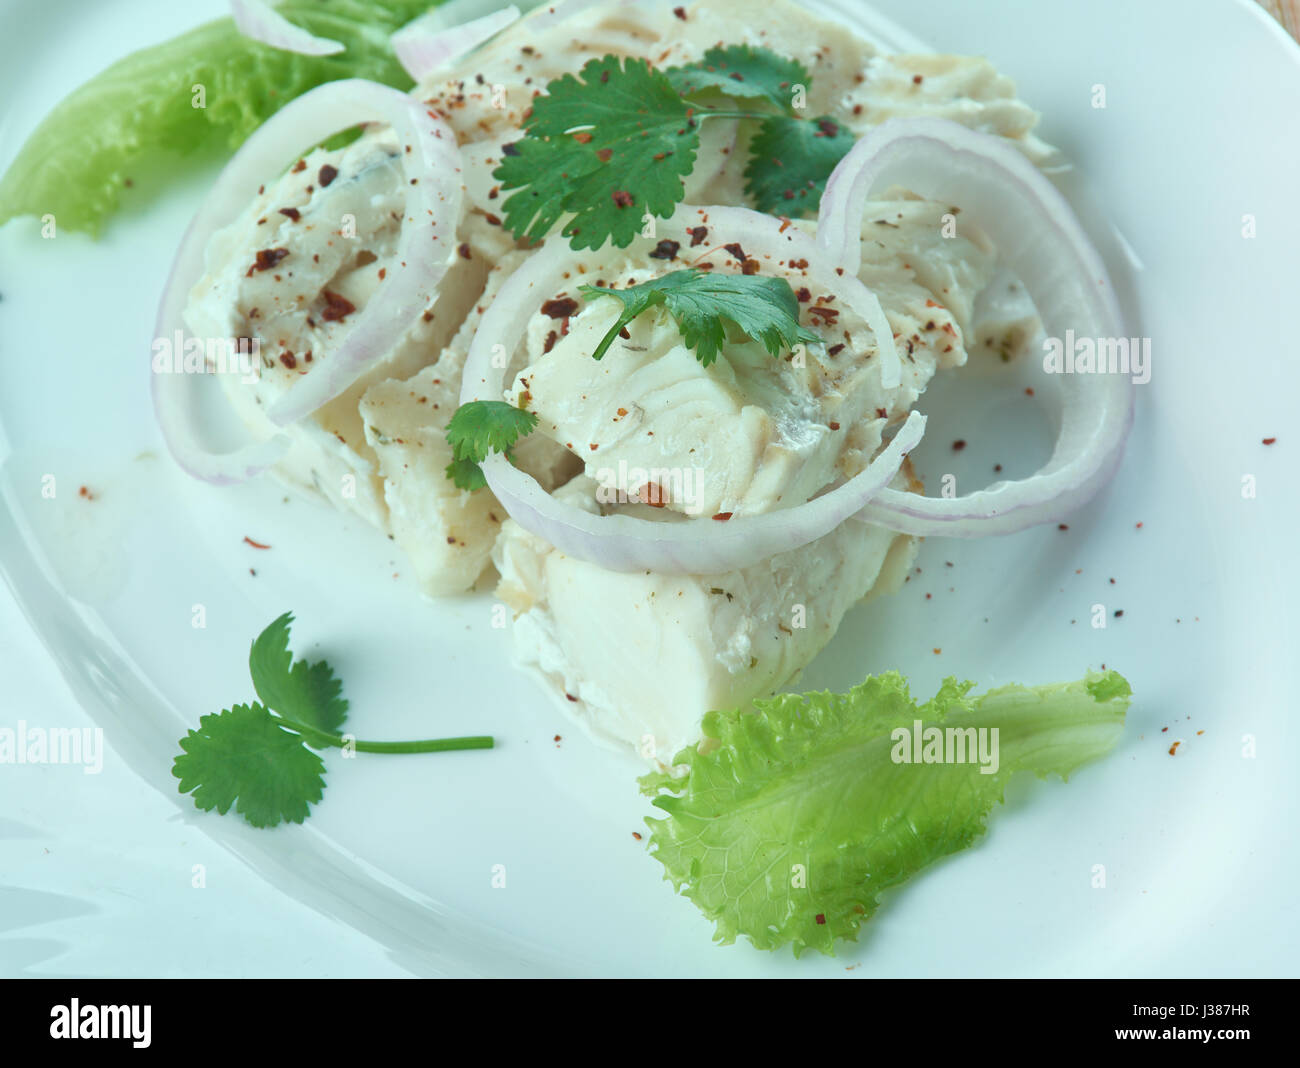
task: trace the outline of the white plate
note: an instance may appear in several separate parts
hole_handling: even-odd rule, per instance
[[[893,893],[860,941],[833,960],[711,946],[709,923],[673,892],[632,834],[651,811],[636,790],[637,762],[591,746],[520,673],[503,668],[509,635],[490,626],[490,596],[434,604],[419,597],[385,538],[266,482],[222,491],[185,479],[164,456],[149,412],[147,354],[156,300],[172,251],[210,176],[148,194],[96,244],[70,234],[48,243],[29,220],[0,231],[0,565],[25,612],[83,704],[136,772],[286,893],[387,945],[396,963],[417,972],[467,974],[845,975],[1093,975],[1294,972],[1295,928],[1283,918],[1297,874],[1293,649],[1295,476],[1297,370],[1290,317],[1297,278],[1300,52],[1252,3],[1134,4],[1129,0],[1060,4],[887,0],[878,7],[938,50],[987,54],[1044,114],[1043,135],[1070,154],[1133,251],[1130,265],[1111,257],[1154,358],[1125,462],[1112,487],[1068,525],[987,542],[925,544],[917,574],[899,596],[853,612],[802,685],[843,688],[870,672],[898,667],[925,696],[950,672],[988,685],[1073,678],[1102,663],[1124,670],[1137,695],[1119,751],[1069,783],[1016,782],[986,841]],[[329,759],[329,789],[306,826],[258,832],[234,818],[196,815],[169,773],[178,737],[203,714],[252,695],[244,665],[248,641],[265,622],[289,607],[299,615],[294,648],[331,657],[345,680],[355,729],[363,738],[494,732],[497,751],[414,758]],[[8,12],[0,39],[1,167],[53,102],[104,62],[221,11],[222,4],[128,0],[67,15],[68,3]],[[985,379],[953,406],[954,388],[936,390],[925,409],[947,417],[919,458],[922,474],[988,477],[993,462],[1024,471],[1047,449],[1048,421],[1035,400]],[[57,23],[59,52],[29,62]],[[1105,605],[1106,628],[1090,626],[1093,604]],[[45,474],[57,477],[58,496],[41,497]],[[505,865],[506,888],[492,888],[494,865]],[[206,628],[191,626],[194,605],[205,606]],[[1106,86],[1106,109],[1091,106],[1097,84]],[[274,547],[250,550],[245,534]]]

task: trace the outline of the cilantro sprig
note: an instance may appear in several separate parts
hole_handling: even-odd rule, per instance
[[[480,466],[490,452],[499,452],[509,457],[511,449],[519,439],[537,426],[538,416],[502,401],[473,401],[460,406],[449,421],[445,436],[452,449],[453,461],[446,467],[446,474],[459,488],[472,491],[486,487],[486,479]]]
[[[795,106],[797,89],[808,90],[812,80],[804,65],[763,48],[731,46],[710,48],[699,63],[657,71],[645,60],[607,56],[589,61],[577,75],[568,74],[547,84],[547,94],[536,99],[524,126],[525,136],[512,144],[494,176],[510,194],[504,203],[505,225],[517,238],[540,239],[563,217],[570,216],[561,231],[575,249],[598,248],[608,240],[624,248],[642,231],[646,216],[668,217],[685,196],[684,177],[691,173],[700,144],[699,122],[713,118],[756,120],[761,125],[750,143],[745,189],[757,208],[766,212],[815,211],[831,171],[852,146],[854,138],[829,116],[804,117]],[[721,93],[748,106],[740,109],[709,108],[694,97]]]
[[[418,753],[493,748],[494,739],[483,736],[400,742],[366,742],[344,737],[337,733],[346,719],[348,703],[342,695],[342,684],[327,661],[294,660],[288,645],[293,614],[285,613],[268,625],[250,647],[249,672],[260,700],[200,717],[199,727],[178,741],[183,753],[175,758],[172,773],[179,781],[179,793],[192,795],[197,809],[225,814],[233,807],[254,827],[272,827],[284,822],[302,823],[323,796],[325,764],[312,749],[331,747],[371,753]]]
[[[588,285],[579,287],[588,299],[611,296],[622,302],[624,309],[591,355],[598,361],[629,322],[651,308],[663,305],[674,319],[687,347],[694,350],[701,364],[706,367],[715,361],[726,339],[725,323],[730,322],[776,357],[800,343],[822,343],[819,335],[800,326],[797,298],[786,279],[759,275],[729,274],[692,268],[673,272],[621,290]]]

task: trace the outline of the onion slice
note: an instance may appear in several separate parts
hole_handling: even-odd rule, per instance
[[[1064,339],[1069,329],[1078,337],[1105,339],[1126,337],[1123,320],[1105,265],[1060,192],[1008,141],[941,119],[891,119],[861,139],[830,175],[819,212],[817,242],[827,257],[849,274],[857,274],[861,259],[861,229],[866,200],[873,189],[895,183],[928,198],[961,207],[961,220],[971,219],[995,242],[1001,263],[1020,279],[1034,302],[1047,336]],[[958,498],[933,498],[884,489],[857,518],[907,534],[970,537],[1009,533],[1061,518],[1090,499],[1103,486],[1118,465],[1133,415],[1133,389],[1127,373],[1092,373],[1063,375],[1064,411],[1053,453],[1046,465],[1026,480],[1000,483]]]
[[[345,50],[345,44],[334,40],[318,37],[288,21],[264,0],[231,0],[232,15],[237,28],[243,36],[275,48],[304,55],[317,56],[337,54]]]
[[[404,26],[389,38],[394,53],[408,74],[418,83],[438,68],[462,57],[520,18],[520,9],[513,5],[458,25],[448,25],[448,12],[438,7]]]
[[[926,419],[914,411],[884,450],[857,476],[803,505],[720,521],[698,518],[675,522],[652,521],[625,515],[596,516],[550,495],[528,474],[494,453],[481,465],[489,485],[513,519],[566,554],[617,571],[648,570],[672,574],[719,573],[753,565],[782,551],[798,548],[825,535],[858,511],[896,476],[907,454],[921,439]],[[575,253],[560,236],[553,236],[506,281],[484,315],[467,357],[460,402],[502,399],[506,369],[493,353],[514,353],[541,304],[572,284],[577,265],[603,253]],[[710,233],[743,239],[748,256],[778,261],[796,257],[808,260],[808,276],[835,284],[839,293],[856,286],[870,301],[875,299],[856,279],[839,277],[806,232],[744,208],[686,206],[657,227],[656,239],[668,236],[689,243],[689,225],[706,215]]]
[[[184,328],[183,312],[191,289],[204,272],[204,254],[212,234],[238,217],[260,184],[283,168],[292,146],[318,144],[340,130],[378,119],[388,122],[411,151],[400,154],[405,174],[419,183],[406,186],[405,224],[389,279],[368,302],[339,348],[291,386],[268,413],[279,426],[298,420],[339,394],[392,348],[427,305],[453,254],[461,197],[459,153],[453,132],[415,98],[370,81],[350,79],[326,83],[293,100],[263,124],[244,144],[222,172],[182,239],[160,305],[154,337],[169,338]],[[283,435],[225,454],[209,452],[196,435],[192,410],[194,375],[158,372],[151,377],[155,411],[169,449],[183,469],[207,481],[226,483],[248,478],[276,462],[288,448],[288,439]]]

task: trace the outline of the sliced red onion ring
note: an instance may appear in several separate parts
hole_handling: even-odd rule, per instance
[[[634,6],[639,0],[552,0],[551,3],[538,7],[530,16],[530,29],[541,31],[555,26],[569,18],[580,14],[594,7],[605,7],[609,8]],[[657,2],[661,3],[665,0],[650,0],[651,3]]]
[[[1126,337],[1122,315],[1104,265],[1061,193],[1008,141],[941,119],[891,119],[862,138],[832,173],[821,202],[817,241],[827,256],[847,273],[856,274],[860,264],[861,223],[867,198],[874,188],[896,184],[929,198],[961,207],[961,220],[971,219],[995,242],[1001,263],[1019,277],[1034,302],[1048,337],[1064,338],[1068,328],[1077,336],[1097,339]],[[1055,448],[1047,464],[1029,479],[995,485],[958,498],[929,498],[886,488],[861,512],[860,519],[908,534],[972,537],[1015,532],[1037,524],[1055,521],[1086,502],[1104,485],[1118,464],[1133,415],[1133,388],[1127,374],[1068,374],[1063,385],[1064,410]]]
[[[268,417],[279,426],[294,422],[335,398],[392,351],[435,296],[436,288],[456,256],[456,234],[463,198],[461,159],[454,132],[418,99],[371,82],[350,80],[327,83],[308,96],[339,88],[296,117],[292,126],[279,132],[281,139],[292,137],[295,143],[316,143],[332,133],[375,117],[390,124],[402,145],[411,149],[400,156],[407,181],[403,228],[386,279],[368,301],[339,348],[297,381],[269,408]],[[257,132],[268,131],[281,112]],[[304,137],[304,123],[317,122]]]
[[[266,122],[249,138],[222,172],[182,239],[160,304],[155,337],[171,337],[184,326],[182,315],[191,289],[204,272],[204,252],[214,231],[236,219],[260,184],[283,168],[292,145],[316,145],[336,132],[377,118],[389,122],[411,152],[401,154],[404,172],[420,184],[407,187],[406,222],[389,280],[369,301],[339,349],[295,382],[268,414],[280,425],[296,421],[340,393],[393,347],[428,302],[455,249],[454,235],[460,209],[459,155],[453,133],[418,100],[392,89],[362,79],[328,82],[293,100]],[[195,476],[219,484],[243,480],[274,464],[289,446],[284,435],[225,454],[212,453],[197,439],[191,406],[195,375],[153,374],[152,388],[156,414],[168,447],[180,465]],[[432,219],[432,236],[421,220]]]
[[[242,35],[275,48],[304,55],[319,56],[336,54],[345,51],[345,45],[340,42],[315,36],[309,32],[289,22],[264,0],[231,0],[232,14],[237,28]]]
[[[437,8],[405,25],[389,38],[392,48],[402,66],[417,84],[433,71],[465,55],[520,18],[520,10],[513,5],[458,25],[449,23],[449,14],[444,8]]]
[[[491,488],[515,521],[567,554],[615,571],[647,570],[673,574],[717,573],[753,565],[780,552],[800,547],[825,535],[858,511],[896,476],[907,453],[921,440],[925,419],[914,411],[885,449],[862,472],[844,484],[802,505],[723,521],[699,518],[674,523],[646,520],[624,515],[596,516],[547,494],[534,478],[494,453],[481,465]],[[563,239],[554,235],[505,282],[484,316],[467,356],[460,402],[502,399],[506,370],[493,353],[514,353],[540,304],[574,283],[577,267],[611,251],[574,252]],[[748,254],[781,262],[794,256],[808,260],[810,277],[835,280],[839,293],[857,280],[839,278],[805,232],[747,208],[684,207],[670,220],[658,224],[656,236],[690,239],[686,229],[706,215],[713,242],[725,235],[742,238]]]

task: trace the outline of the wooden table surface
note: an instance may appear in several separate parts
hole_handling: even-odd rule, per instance
[[[1294,38],[1300,41],[1300,0],[1259,0],[1260,4],[1275,17]]]

